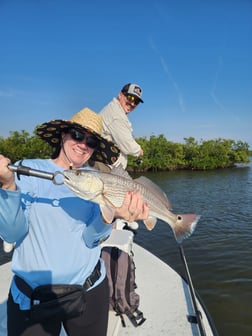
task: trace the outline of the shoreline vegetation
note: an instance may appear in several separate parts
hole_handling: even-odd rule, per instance
[[[204,140],[196,141],[194,137],[184,138],[184,144],[168,141],[162,133],[161,135],[156,136],[152,134],[149,138],[145,137],[136,138],[136,141],[140,144],[144,151],[144,157],[140,160],[129,156],[128,166],[127,170],[130,172],[145,172],[150,171],[154,172],[161,171],[188,170],[210,170],[236,167],[239,164],[246,164],[250,162],[249,156],[252,156],[252,151],[249,150],[249,145],[245,142],[219,138],[212,140]],[[0,135],[0,153],[9,158],[12,163],[27,158],[47,158],[51,157],[52,151],[51,147],[43,141],[34,133],[31,135],[23,129],[21,132],[15,131],[11,131],[9,137],[5,138]]]
[[[240,141],[236,141],[229,139],[224,139],[220,138],[212,140],[204,140],[196,141],[194,137],[184,138],[184,144],[168,141],[162,134],[158,136],[153,135],[148,138],[144,137],[135,140],[140,144],[144,151],[144,157],[140,165],[135,158],[129,157],[128,170],[135,172],[142,171],[163,171],[186,170],[208,170],[230,168],[237,166],[239,164],[248,164],[250,161],[249,157],[252,153],[249,149],[248,143]]]

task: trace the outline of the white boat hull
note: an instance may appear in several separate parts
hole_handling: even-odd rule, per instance
[[[136,328],[125,318],[127,326],[123,328],[118,318],[118,333],[110,331],[109,335],[118,335],[123,336],[127,335],[134,336],[154,336],[158,335],[187,336],[191,335],[196,336],[200,335],[197,324],[188,323],[188,315],[194,315],[194,312],[187,283],[170,267],[155,256],[138,245],[134,244],[133,246],[135,265],[136,263],[136,282],[139,287],[135,290],[140,296],[140,309],[144,314],[146,320],[143,325]],[[200,311],[202,314],[205,331],[207,336],[216,336],[209,322],[205,312],[198,301]]]

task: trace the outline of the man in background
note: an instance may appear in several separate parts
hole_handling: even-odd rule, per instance
[[[136,142],[133,136],[133,130],[132,125],[127,116],[131,112],[136,108],[139,103],[143,103],[142,96],[142,90],[139,85],[130,83],[125,85],[118,94],[117,97],[112,99],[100,112],[103,122],[103,135],[107,140],[112,141],[117,144],[121,152],[119,159],[115,162],[116,167],[120,164],[125,170],[128,162],[128,155],[140,158],[144,154],[142,149],[140,145]]]

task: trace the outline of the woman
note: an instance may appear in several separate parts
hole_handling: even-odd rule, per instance
[[[63,324],[68,335],[73,336],[87,335],[105,336],[107,331],[108,315],[108,291],[104,265],[100,257],[100,242],[108,237],[112,228],[111,223],[105,223],[100,209],[97,204],[79,198],[69,189],[64,185],[56,186],[50,181],[34,177],[20,176],[18,180],[8,168],[9,159],[0,155],[0,180],[2,187],[0,194],[0,205],[1,209],[0,224],[0,234],[2,238],[10,242],[16,240],[12,263],[12,269],[15,276],[12,281],[7,304],[7,320],[8,336],[30,336],[59,335]],[[118,159],[119,151],[116,146],[101,137],[102,129],[102,123],[101,116],[86,108],[76,114],[69,120],[56,120],[45,123],[37,128],[37,134],[55,148],[52,159],[35,159],[23,160],[22,164],[31,168],[51,172],[81,168],[90,159],[110,165]],[[148,218],[148,206],[143,202],[140,193],[128,193],[121,207],[114,209],[116,217],[132,221]],[[61,298],[62,291],[65,296]],[[85,293],[83,297],[83,287]]]

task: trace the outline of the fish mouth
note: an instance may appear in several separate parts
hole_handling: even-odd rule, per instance
[[[67,175],[63,173],[62,183],[66,184],[67,186],[71,188],[72,184],[73,184],[73,180],[72,180],[71,176],[67,176]]]
[[[65,174],[63,172],[63,180],[64,182],[68,182],[69,181],[70,183],[71,179],[71,178]]]

